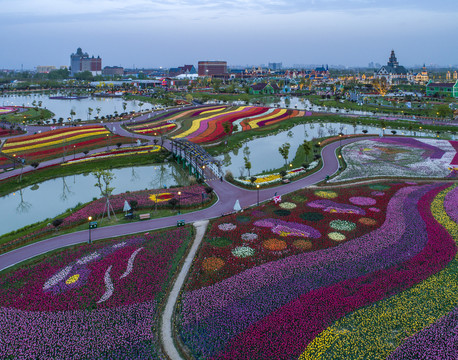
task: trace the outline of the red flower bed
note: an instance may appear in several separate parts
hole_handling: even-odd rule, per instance
[[[192,137],[192,133],[187,139],[195,143],[212,142],[217,140],[225,135],[223,123],[228,122],[230,123],[232,129],[232,123],[237,120],[244,117],[254,116],[262,113],[266,111],[266,108],[260,107],[252,107],[239,112],[233,113],[229,113],[214,120],[208,122],[208,128],[203,132],[196,137]]]

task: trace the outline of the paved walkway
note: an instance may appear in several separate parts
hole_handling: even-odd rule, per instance
[[[173,316],[175,304],[190,268],[193,260],[205,233],[209,221],[199,221],[194,223],[196,230],[196,235],[191,248],[186,258],[167,299],[166,305],[162,315],[161,328],[161,340],[165,351],[169,358],[173,360],[178,360],[182,359],[174,344],[172,327],[173,323]]]
[[[135,233],[144,232],[167,227],[176,226],[176,221],[183,219],[187,223],[193,223],[200,220],[206,220],[224,215],[233,212],[234,205],[237,199],[243,209],[257,204],[258,192],[260,202],[271,199],[275,194],[282,195],[313,185],[323,180],[328,175],[333,175],[338,169],[339,165],[335,152],[341,142],[333,142],[322,149],[323,166],[320,170],[302,179],[278,187],[256,190],[249,190],[235,186],[225,181],[215,180],[209,180],[207,184],[213,188],[218,200],[214,205],[208,208],[185,214],[168,217],[98,228],[91,230],[92,241],[112,237],[123,236]],[[58,236],[22,247],[4,254],[0,255],[0,271],[20,262],[52,250],[88,241],[88,230]],[[374,137],[347,138],[341,141],[342,145]]]

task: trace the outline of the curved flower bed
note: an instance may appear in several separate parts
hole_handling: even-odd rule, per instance
[[[3,340],[0,344],[0,357],[47,358],[158,358],[158,305],[162,298],[180,259],[191,240],[192,232],[189,227],[135,236],[83,245],[54,254],[38,262],[32,262],[14,271],[4,272],[0,275],[0,335]],[[105,296],[108,276],[112,287],[111,296]]]
[[[50,159],[63,155],[61,153],[75,151],[80,152],[106,146],[108,140],[113,145],[119,143],[133,143],[133,139],[113,134],[104,127],[97,125],[92,126],[72,127],[49,131],[38,134],[24,136],[8,139],[2,148],[2,152],[11,155],[13,154],[17,156],[24,157],[29,161]]]
[[[233,243],[228,249],[216,249],[204,246],[195,261],[186,289],[181,298],[178,326],[180,338],[194,357],[219,359],[298,358],[307,346],[333,323],[351,312],[402,292],[422,282],[443,269],[455,257],[456,247],[451,234],[440,225],[431,212],[432,201],[450,184],[411,185],[402,183],[389,183],[384,190],[385,194],[377,197],[377,206],[381,211],[368,216],[361,211],[327,211],[328,207],[355,210],[349,199],[356,196],[369,197],[372,190],[369,186],[336,189],[337,197],[332,200],[321,199],[310,191],[304,193],[309,200],[307,204],[299,204],[288,217],[272,221],[275,205],[270,203],[264,207],[265,218],[253,219],[253,224],[240,224],[233,231]],[[284,225],[283,221],[301,223],[301,215],[308,212],[309,204],[327,203],[312,210],[319,211],[323,219],[306,223],[320,232],[320,238],[301,239],[298,235],[282,237],[273,242],[271,228],[257,225]],[[240,244],[240,235],[253,230],[260,237],[249,245],[255,250],[255,256],[236,260],[229,252]],[[223,259],[226,264],[209,276],[201,273],[202,259],[211,255]],[[313,355],[304,355],[304,359],[318,359],[324,341],[330,351],[335,334],[343,337],[346,332],[339,329],[325,336],[316,346]],[[347,342],[364,355],[358,357],[375,358],[365,346],[357,347],[358,341]],[[346,346],[332,347],[337,355],[321,358],[345,358],[347,353],[341,354]],[[218,233],[217,220],[209,231],[209,236]],[[339,227],[351,224],[346,230],[335,231],[330,223]],[[373,347],[384,346],[375,340]],[[376,221],[359,221],[364,217]]]
[[[440,177],[454,177],[458,176],[457,172],[450,171],[450,168],[458,163],[457,142],[437,139],[416,139],[403,137],[401,138],[384,138],[359,141],[342,147],[342,155],[347,165],[344,170],[329,182],[334,182],[351,180],[366,177],[380,177],[387,176],[399,178],[404,177]]]

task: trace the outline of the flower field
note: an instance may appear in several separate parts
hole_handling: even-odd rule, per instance
[[[192,185],[192,186],[180,188],[145,190],[114,195],[110,196],[110,203],[113,209],[117,213],[122,213],[125,201],[137,201],[137,209],[150,209],[171,207],[167,201],[173,198],[179,199],[180,205],[183,208],[195,206],[212,201],[207,197],[203,198],[201,193],[205,193],[204,187],[200,185]],[[91,202],[79,210],[64,218],[62,223],[58,228],[71,228],[87,221],[88,217],[91,216],[96,220],[103,215],[105,207],[105,199],[102,198]],[[24,246],[38,239],[55,233],[55,229],[50,223],[48,225],[38,230],[8,242],[3,242],[0,246],[0,254],[9,251],[20,246]],[[180,190],[182,195],[177,195]]]
[[[281,203],[273,203],[215,220],[205,236],[202,248],[196,257],[177,309],[176,323],[179,337],[193,358],[224,359],[387,359],[415,359],[426,353],[435,359],[455,359],[458,353],[453,343],[458,303],[457,265],[458,217],[458,186],[448,183],[417,184],[406,182],[387,182],[342,188],[303,190],[284,197]]]
[[[348,167],[329,182],[335,182],[355,179],[365,177],[379,177],[383,176],[404,177],[458,177],[458,141],[453,141],[417,138],[395,138],[388,137],[361,141],[344,146],[342,150],[342,155]]]
[[[281,109],[275,109],[266,107],[246,106],[235,107],[223,106],[209,106],[190,110],[176,110],[144,122],[129,126],[128,129],[135,132],[145,134],[157,133],[158,134],[174,130],[173,138],[185,138],[190,141],[196,143],[204,143],[213,142],[221,138],[226,135],[223,124],[229,122],[231,131],[236,124],[240,131],[246,131],[275,124],[284,120],[295,117],[307,115],[304,111]],[[176,122],[180,122],[180,127],[176,127]]]
[[[83,245],[56,253],[40,261],[30,263],[14,271],[0,273],[0,358],[130,358],[147,359],[159,358],[158,333],[158,308],[180,261],[192,238],[192,227],[145,234]]]
[[[64,151],[69,151],[75,149],[75,151],[80,152],[106,146],[108,141],[112,145],[119,143],[131,143],[133,139],[113,134],[104,127],[97,125],[92,126],[72,127],[48,131],[43,133],[12,138],[7,140],[1,151],[6,154],[19,156],[20,157],[25,157],[27,161],[41,160],[45,160],[61,156]]]

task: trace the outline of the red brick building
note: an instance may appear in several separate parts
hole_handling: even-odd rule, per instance
[[[198,64],[198,75],[201,76],[210,76],[227,75],[227,62],[225,61],[199,61]]]

